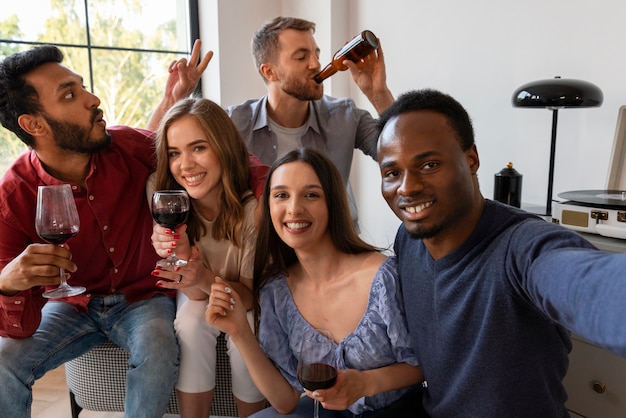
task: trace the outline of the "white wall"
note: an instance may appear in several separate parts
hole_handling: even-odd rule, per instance
[[[523,175],[523,201],[539,205],[545,204],[551,120],[551,114],[548,110],[512,108],[511,101],[513,90],[527,82],[560,76],[585,80],[596,84],[604,91],[604,104],[599,108],[560,110],[558,124],[554,195],[564,191],[605,188],[618,108],[626,102],[626,51],[624,47],[626,3],[606,0],[528,0],[521,2],[506,0],[441,0],[436,2],[411,0],[201,0],[202,13],[210,9],[211,17],[203,16],[202,21],[219,20],[219,44],[216,39],[205,40],[205,48],[219,49],[212,67],[219,61],[219,74],[210,74],[222,91],[214,95],[216,88],[204,94],[227,105],[262,95],[264,90],[260,77],[252,67],[249,44],[253,32],[263,22],[279,14],[303,17],[317,22],[316,40],[322,51],[321,61],[325,64],[335,50],[354,34],[364,29],[370,29],[380,38],[385,54],[389,87],[397,95],[407,90],[431,87],[451,94],[465,106],[473,119],[481,162],[479,177],[483,194],[490,199],[493,195],[493,176],[510,160]],[[379,195],[380,178],[376,163],[359,155],[354,165],[352,179],[358,197],[364,236],[375,244],[385,246],[392,242],[398,222]],[[349,79],[349,73],[340,73],[325,84],[327,93],[337,96],[350,95],[363,107],[373,112],[372,107]]]

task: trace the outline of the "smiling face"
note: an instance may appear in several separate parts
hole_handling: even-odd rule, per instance
[[[41,116],[37,117],[39,124],[47,126],[50,134],[54,140],[54,146],[71,151],[88,154],[104,148],[110,143],[110,136],[105,130],[106,124],[102,117],[102,110],[98,108],[100,102],[99,98],[85,89],[82,77],[60,64],[56,63],[47,63],[38,67],[25,76],[26,81],[34,87],[37,92],[43,111]],[[38,141],[36,145],[40,150],[44,147],[50,147],[50,143]]]
[[[480,212],[482,199],[478,187],[476,175],[479,165],[479,161],[475,146],[463,152],[456,133],[442,114],[427,110],[405,112],[390,119],[383,129],[379,141],[378,157],[382,178],[382,193],[389,206],[403,223],[408,232],[417,238],[430,239],[434,242],[448,242],[453,247],[467,237],[475,225],[476,213]]]
[[[320,180],[311,166],[303,162],[297,161],[282,165],[273,172],[270,182],[270,190],[268,202],[272,223],[279,237],[289,246],[299,252],[318,245],[321,241],[330,240],[330,236],[327,230],[328,226],[328,211],[326,199]]]
[[[170,172],[178,184],[184,187],[191,197],[203,203],[215,204],[215,201],[222,189],[222,169],[220,161],[217,155],[210,146],[211,141],[195,119],[190,116],[183,116],[172,123],[166,132],[168,159]]]
[[[280,51],[275,64],[271,64],[274,77],[269,80],[278,84],[281,91],[297,99],[304,101],[321,99],[323,92],[323,84],[318,84],[313,78],[320,70],[319,49],[311,32],[291,29],[286,29],[279,34]]]

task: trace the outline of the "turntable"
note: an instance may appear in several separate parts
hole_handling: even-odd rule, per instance
[[[607,189],[599,190],[582,190],[559,193],[558,197],[566,200],[562,202],[554,202],[553,207],[552,222],[558,223],[567,228],[578,231],[591,233],[614,238],[626,239],[626,170],[624,166],[626,157],[626,106],[622,106],[619,110],[616,132],[613,146],[612,159],[608,175]]]

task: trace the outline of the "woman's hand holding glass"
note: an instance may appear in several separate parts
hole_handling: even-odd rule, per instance
[[[319,389],[314,392],[319,396],[314,396],[313,392],[305,389],[306,394],[313,399],[318,399],[323,405],[325,409],[332,410],[344,410],[356,402],[367,394],[367,384],[368,380],[365,372],[352,369],[339,369],[337,372],[337,378],[335,384],[331,387],[327,389]]]
[[[183,260],[188,260],[191,256],[191,248],[189,240],[186,233],[187,226],[184,224],[173,230],[155,223],[153,226],[153,232],[151,236],[152,245],[159,256],[165,259],[175,251],[176,255]]]
[[[176,240],[183,236],[180,232],[180,227],[186,223],[189,215],[190,207],[190,200],[186,190],[176,190],[160,190],[154,192],[151,201],[151,211],[154,221],[165,228],[164,232],[172,234]],[[173,242],[167,252],[167,256],[156,264],[161,267],[179,267],[183,266],[187,263],[187,259],[179,258],[175,251],[177,244]]]
[[[305,331],[303,336],[298,360],[297,373],[298,379],[303,387],[314,400],[314,409],[313,418],[319,418],[319,404],[325,402],[318,390],[330,388],[335,385],[337,377],[337,354],[331,332],[327,330],[311,328]]]
[[[161,287],[176,289],[194,286],[199,284],[199,279],[203,274],[203,265],[200,259],[197,247],[191,247],[186,232],[186,225],[182,225],[173,231],[158,224],[154,224],[151,238],[153,246],[157,254],[163,258],[167,258],[175,248],[178,256],[183,259],[188,260],[185,266],[170,266],[157,264],[151,275],[161,278],[156,284]]]

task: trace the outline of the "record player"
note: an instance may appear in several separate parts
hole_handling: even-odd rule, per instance
[[[626,239],[626,170],[625,166],[626,152],[626,106],[620,106],[616,130],[613,146],[612,161],[609,168],[607,189],[570,191],[559,193],[558,197],[566,200],[562,202],[553,202],[552,221],[572,230],[597,234],[608,237]]]

